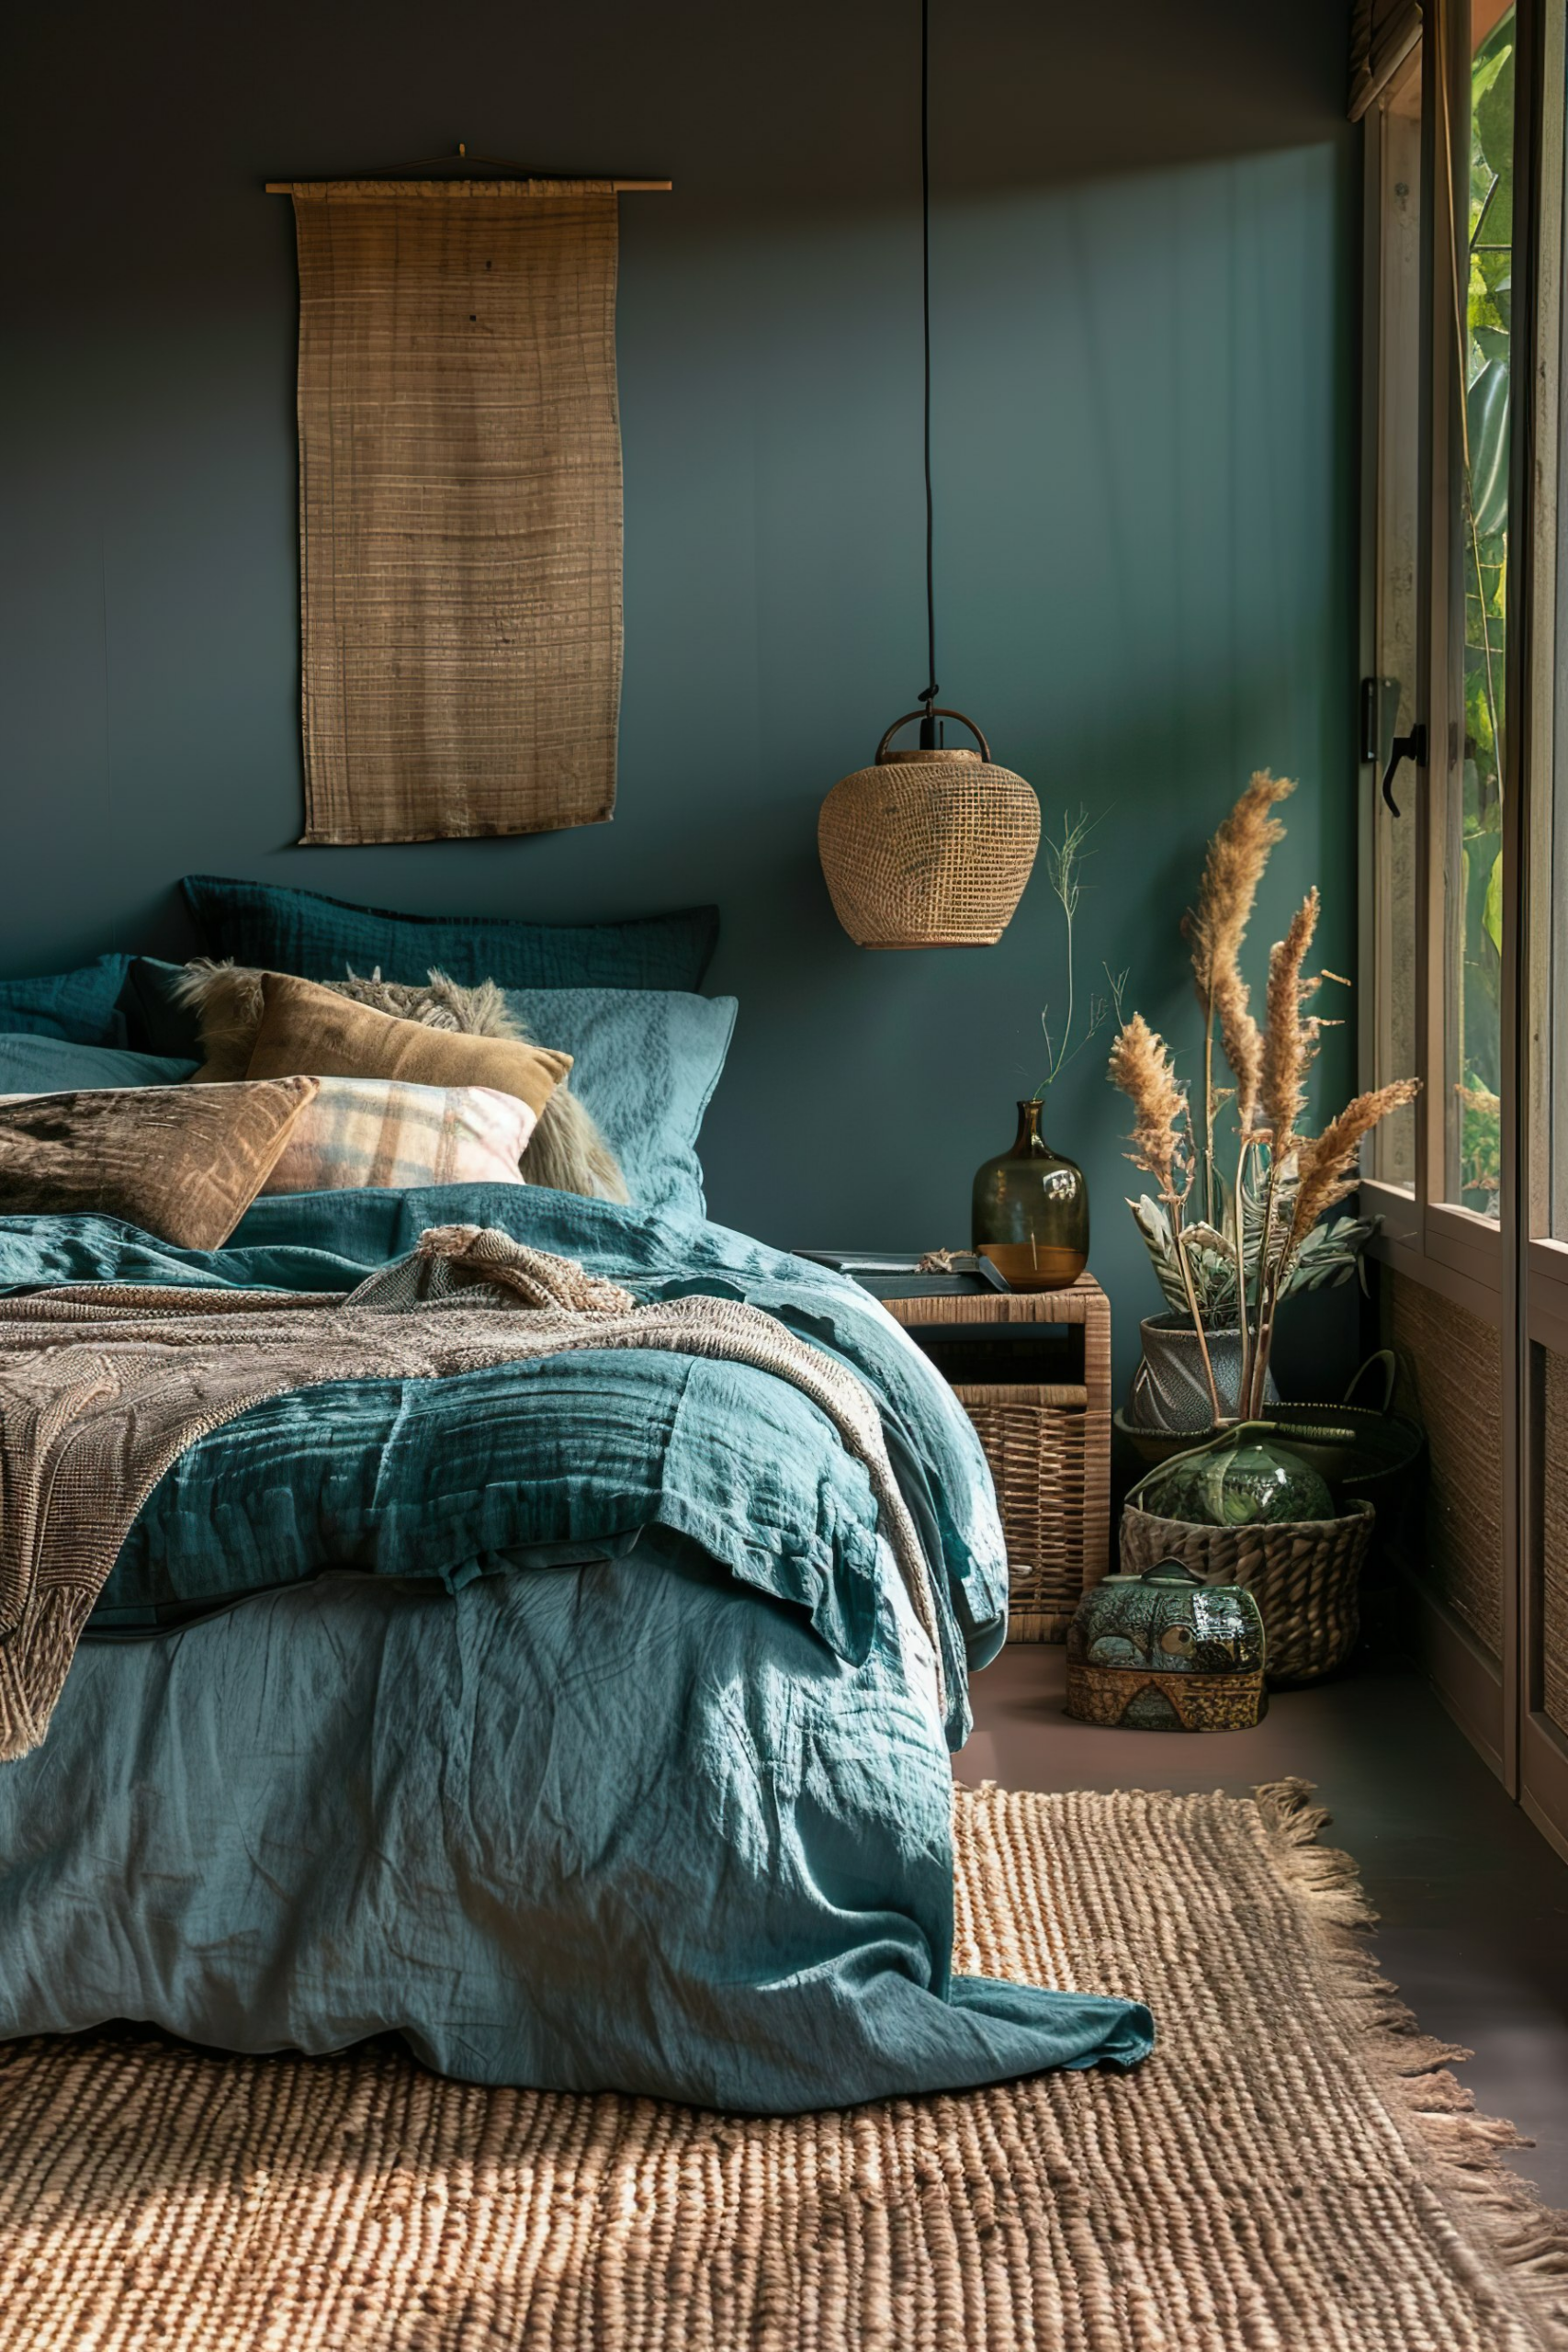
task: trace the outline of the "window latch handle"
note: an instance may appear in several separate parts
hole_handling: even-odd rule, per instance
[[[1383,799],[1393,816],[1399,817],[1402,813],[1393,795],[1393,782],[1402,761],[1408,757],[1418,768],[1427,763],[1427,731],[1424,723],[1416,722],[1406,734],[1394,737],[1390,748],[1390,756],[1382,775],[1381,787]]]
[[[1402,760],[1407,757],[1423,765],[1427,759],[1427,730],[1424,724],[1416,723],[1404,736],[1394,733],[1403,690],[1398,677],[1366,677],[1361,684],[1361,759],[1382,770],[1382,795],[1391,812],[1397,817],[1401,812],[1392,794],[1393,782]]]

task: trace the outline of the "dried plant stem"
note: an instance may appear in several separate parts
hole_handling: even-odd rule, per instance
[[[1265,1193],[1263,1226],[1259,1248],[1255,1335],[1247,1389],[1242,1410],[1251,1418],[1260,1416],[1269,1374],[1280,1267],[1275,1261],[1275,1215],[1277,1199],[1278,1162],[1271,1147]]]
[[[1205,1013],[1204,1047],[1204,1215],[1210,1223],[1216,1225],[1217,1186],[1214,1140],[1215,1095],[1214,1083],[1214,1026],[1212,1011]]]
[[[1219,1429],[1224,1420],[1202,1320],[1199,1308],[1187,1252],[1185,1238],[1178,1223],[1173,1227],[1173,1243],[1187,1298],[1189,1313],[1197,1336],[1201,1362],[1210,1396],[1214,1428]]]
[[[1234,1182],[1233,1205],[1240,1353],[1235,1406],[1239,1416],[1247,1419],[1250,1411],[1252,1347],[1247,1311],[1245,1230],[1245,1174],[1248,1151],[1253,1148],[1250,1136],[1243,1136],[1238,1139]]]
[[[1258,1312],[1258,1332],[1253,1377],[1254,1401],[1249,1409],[1255,1418],[1264,1413],[1264,1395],[1269,1366],[1280,1289],[1286,1255],[1282,1251],[1277,1261],[1269,1268],[1266,1283],[1262,1285]]]
[[[1085,1034],[1075,1045],[1073,1035],[1076,1015],[1075,918],[1082,888],[1081,867],[1087,854],[1083,846],[1094,824],[1082,808],[1076,819],[1065,811],[1061,842],[1046,839],[1045,864],[1051,888],[1062,910],[1065,926],[1066,989],[1066,1017],[1057,1037],[1049,1027],[1049,1003],[1042,1008],[1041,1022],[1047,1065],[1045,1075],[1032,1099],[1041,1102],[1068,1063],[1097,1035],[1110,1014],[1111,999],[1089,997]],[[1117,996],[1116,983],[1112,981],[1112,1000]]]
[[[1273,1331],[1273,1295],[1270,1269],[1264,1263],[1260,1263],[1256,1304],[1255,1336],[1250,1363],[1247,1395],[1242,1409],[1247,1416],[1255,1418],[1261,1415],[1269,1370]]]

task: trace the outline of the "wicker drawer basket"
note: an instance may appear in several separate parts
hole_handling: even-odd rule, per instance
[[[1083,1590],[1099,1580],[1106,1567],[1102,1521],[1109,1495],[1102,1491],[1099,1515],[1090,1508],[1093,1471],[1088,1425],[1088,1390],[1080,1385],[955,1385],[953,1393],[976,1428],[995,1481],[1007,1544],[1010,1572],[1010,1640],[1061,1640]]]
[[[1010,1641],[1060,1641],[1083,1590],[1100,1581],[1110,1560],[1110,1336],[1108,1302],[1087,1275],[1066,1290],[1046,1294],[1010,1294],[983,1298],[888,1300],[888,1307],[952,1381],[953,1394],[975,1425],[995,1481],[1010,1564]],[[1038,1371],[1043,1359],[1066,1378],[971,1378],[976,1368]]]

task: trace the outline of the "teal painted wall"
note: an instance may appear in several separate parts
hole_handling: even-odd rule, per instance
[[[391,904],[582,917],[715,898],[725,927],[710,984],[740,996],[739,1037],[704,1143],[715,1215],[781,1241],[908,1246],[964,1239],[971,1169],[1010,1134],[1012,1098],[1036,1080],[1040,1001],[1059,991],[1057,924],[1040,873],[997,950],[887,956],[857,952],[836,927],[814,855],[817,804],[922,684],[914,0],[546,10],[487,0],[439,14],[404,1],[188,7],[38,12],[17,40],[4,151],[12,220],[5,382],[6,729],[0,958],[10,970],[51,967],[108,945],[183,946],[171,883],[188,867],[250,874]],[[1354,809],[1355,169],[1342,107],[1347,7],[1296,0],[1131,0],[1113,12],[936,0],[935,267],[941,684],[1039,791],[1049,821],[1080,799],[1101,818],[1080,921],[1084,971],[1129,965],[1133,999],[1163,1028],[1188,1019],[1178,926],[1208,831],[1255,764],[1303,779],[1257,927],[1258,958],[1308,878],[1325,887],[1325,961],[1351,968]],[[446,149],[457,140],[546,168],[671,172],[678,193],[624,200],[618,337],[626,463],[626,673],[618,811],[614,826],[510,842],[299,850],[291,220],[262,178],[356,168]],[[1124,1216],[1119,1114],[1097,1046],[1068,1074],[1049,1125],[1093,1182],[1096,1267],[1113,1293],[1124,1369],[1155,1295]],[[1325,1051],[1325,1077],[1348,1090],[1349,1029]],[[1310,1332],[1348,1333],[1341,1301]]]

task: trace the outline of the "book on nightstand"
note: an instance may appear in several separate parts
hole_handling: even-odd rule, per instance
[[[919,1254],[797,1250],[792,1253],[808,1261],[845,1273],[879,1300],[971,1295],[1010,1291],[1010,1286],[988,1259],[973,1252],[950,1252],[950,1267],[941,1272],[922,1272]]]

